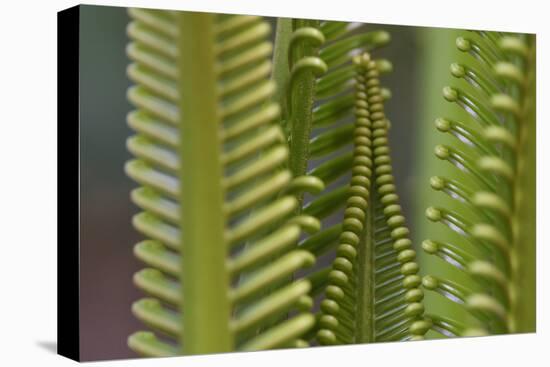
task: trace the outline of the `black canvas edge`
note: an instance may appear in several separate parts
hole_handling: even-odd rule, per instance
[[[57,147],[58,181],[57,193],[58,197],[57,231],[58,235],[57,254],[57,353],[68,358],[80,361],[79,290],[80,205],[79,152],[80,141],[79,100],[79,42],[80,6],[76,6],[57,12],[57,81],[58,85],[57,100],[57,133],[58,143]]]

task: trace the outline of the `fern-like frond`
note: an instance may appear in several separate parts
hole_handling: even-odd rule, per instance
[[[151,297],[136,302],[132,307],[133,314],[153,330],[135,333],[129,339],[129,346],[141,355],[153,356],[264,349],[305,345],[301,336],[314,325],[314,317],[309,311],[313,302],[308,294],[312,285],[307,279],[289,280],[293,273],[314,263],[316,258],[308,251],[295,248],[302,230],[313,231],[320,226],[316,219],[305,215],[294,216],[299,204],[291,192],[311,183],[295,180],[287,168],[289,151],[278,123],[280,108],[271,101],[276,86],[270,81],[272,44],[266,40],[271,28],[261,17],[131,9],[130,14],[128,55],[133,61],[127,73],[136,84],[128,92],[128,98],[138,108],[128,115],[128,123],[137,134],[128,140],[128,149],[137,158],[126,165],[126,173],[142,186],[131,194],[133,202],[144,211],[133,218],[134,227],[149,239],[135,245],[134,253],[149,267],[135,274],[134,283]]]
[[[291,151],[295,145],[294,151],[303,150],[303,154],[294,154],[301,161],[299,170],[306,170],[306,174],[321,179],[327,188],[306,202],[303,208],[303,212],[323,220],[338,214],[344,208],[347,186],[345,176],[350,174],[352,166],[352,159],[354,120],[354,70],[351,61],[352,56],[364,51],[371,51],[389,42],[389,34],[383,31],[365,31],[364,26],[353,23],[328,21],[319,23],[319,30],[325,41],[318,51],[318,58],[327,70],[314,81],[314,99],[305,103],[301,108],[308,109],[311,123],[306,140],[299,142],[291,133]],[[337,244],[338,233],[333,226],[324,229],[316,238],[324,238],[326,245],[322,247],[323,252],[315,252],[320,257]],[[290,121],[299,125],[303,122],[295,108],[291,108]],[[298,90],[290,89],[290,97],[301,92]],[[299,98],[292,97],[294,101]],[[389,67],[382,70],[388,71]],[[384,65],[390,65],[387,61]],[[292,86],[300,82],[296,81]]]
[[[351,56],[361,51],[376,49],[389,41],[389,35],[382,31],[364,31],[363,26],[359,26],[355,23],[305,20],[292,20],[292,33],[288,47],[288,65],[290,73],[286,91],[286,106],[282,109],[287,112],[283,117],[284,127],[288,138],[291,155],[290,168],[295,176],[315,178],[324,183],[322,190],[312,191],[312,198],[305,200],[302,194],[298,195],[302,213],[326,222],[331,216],[338,215],[345,203],[347,185],[343,178],[350,173],[352,161],[353,131],[353,78]],[[322,229],[319,233],[301,242],[300,246],[312,252],[318,257],[334,252],[341,229],[341,224],[336,224]],[[323,270],[311,275],[311,279],[316,281],[311,296],[318,297],[326,285],[328,272]]]
[[[290,167],[295,175],[318,178],[324,183],[325,189],[306,198],[298,197],[303,201],[302,212],[328,223],[338,220],[345,208],[344,218],[337,224],[328,225],[319,232],[300,243],[300,247],[314,253],[318,258],[331,259],[331,265],[308,275],[312,283],[311,296],[323,300],[317,326],[311,335],[323,344],[348,343],[408,339],[414,335],[421,337],[429,326],[422,319],[422,293],[419,289],[418,265],[414,261],[415,253],[411,245],[397,201],[390,164],[387,145],[377,146],[379,173],[372,177],[371,154],[370,127],[356,125],[356,113],[368,113],[367,100],[359,101],[355,90],[357,67],[351,61],[354,55],[373,50],[389,42],[389,34],[383,31],[367,31],[365,25],[343,22],[323,22],[294,20],[288,55],[290,71],[284,120],[285,130],[288,136],[291,153]],[[377,84],[371,91],[371,108],[381,108],[383,100],[389,98],[389,90],[378,87],[378,73],[392,70],[388,60],[369,61],[376,75],[369,82]],[[378,121],[376,134],[387,134]],[[379,180],[375,187],[371,187],[371,180]],[[375,142],[382,143],[382,137]],[[383,192],[377,193],[379,186]]]
[[[451,64],[451,74],[462,81],[459,87],[444,87],[443,93],[446,100],[459,106],[455,117],[436,119],[437,130],[456,138],[452,143],[436,145],[435,153],[438,158],[447,161],[456,167],[453,174],[443,177],[431,177],[432,188],[449,196],[453,202],[452,207],[429,207],[426,212],[427,217],[448,227],[449,240],[432,239],[424,241],[423,247],[426,252],[437,256],[465,275],[467,282],[455,282],[452,276],[426,276],[423,280],[424,287],[439,293],[462,308],[468,316],[465,321],[460,321],[451,315],[430,315],[434,330],[449,336],[497,334],[534,330],[534,323],[528,320],[534,313],[534,238],[529,225],[525,226],[526,221],[534,221],[534,164],[529,163],[525,150],[534,150],[535,138],[534,103],[534,36],[528,35],[480,31],[469,33],[455,42],[459,51],[468,53],[471,58],[467,62]]]
[[[362,51],[371,51],[389,42],[389,33],[382,31],[365,31],[363,26],[355,23],[305,20],[293,20],[293,35],[290,40],[288,55],[290,74],[286,96],[287,114],[284,118],[291,151],[290,168],[297,177],[306,174],[320,178],[327,186],[339,177],[339,173],[345,172],[345,161],[349,165],[350,159],[332,156],[339,148],[351,147],[353,106],[353,67],[351,63],[351,56]],[[327,161],[325,165],[321,166],[314,172],[307,169],[318,166],[319,161]],[[320,177],[323,175],[332,175],[329,177]]]
[[[356,119],[353,128],[352,176],[345,193],[345,210],[334,261],[328,275],[328,282],[325,292],[325,298],[321,303],[320,329],[317,335],[321,344],[344,344],[416,339],[421,338],[430,325],[422,319],[424,308],[422,303],[423,293],[419,288],[421,280],[412,245],[395,189],[388,143],[388,121],[385,116],[377,63],[366,54],[355,57],[354,62],[356,68],[354,106]]]

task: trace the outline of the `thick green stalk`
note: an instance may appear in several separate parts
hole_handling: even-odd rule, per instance
[[[519,130],[518,143],[517,179],[515,194],[515,213],[514,220],[515,226],[514,247],[512,255],[515,260],[513,264],[513,279],[515,292],[511,310],[513,321],[514,332],[534,332],[536,328],[536,223],[536,125],[535,107],[536,93],[535,36],[530,34],[530,51],[527,64],[526,87],[523,106],[522,119]]]
[[[293,76],[296,80],[296,86],[290,86],[289,93],[292,93],[291,107],[290,136],[291,136],[290,147],[289,167],[294,177],[298,177],[305,174],[309,157],[309,151],[312,116],[313,105],[315,93],[316,72],[314,68],[307,66],[301,67],[299,60],[306,61],[305,57],[317,56],[318,49],[305,42],[293,53]],[[318,21],[295,20],[295,25],[294,29],[299,29],[303,27],[317,27]],[[302,199],[300,194],[299,201]]]
[[[229,278],[226,269],[226,259],[227,251],[224,239],[225,218],[223,209],[224,193],[221,184],[223,177],[219,139],[220,129],[220,118],[218,114],[218,104],[214,47],[213,14],[182,12],[179,16],[179,35],[178,48],[180,52],[178,64],[180,79],[180,134],[182,141],[180,145],[181,168],[179,171],[182,184],[180,188],[181,216],[181,232],[183,277],[182,281],[185,309],[182,309],[184,330],[182,343],[185,354],[198,354],[231,351],[233,347],[232,335],[229,329],[230,321],[230,304],[228,298]]]
[[[281,116],[282,116],[284,126],[288,117],[288,107],[286,103],[286,94],[290,73],[288,59],[288,49],[292,32],[292,18],[277,18],[277,22],[273,58],[273,67],[271,77],[271,79],[275,81],[277,88],[273,95],[272,100],[280,105],[282,110]]]

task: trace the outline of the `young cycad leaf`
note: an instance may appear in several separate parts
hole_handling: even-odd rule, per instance
[[[317,335],[321,344],[345,344],[416,339],[420,339],[431,325],[422,318],[424,310],[422,302],[423,294],[419,287],[422,279],[417,274],[419,270],[412,245],[395,189],[388,143],[388,121],[385,117],[377,64],[366,54],[354,58],[356,73],[355,99],[354,103],[356,119],[353,128],[352,178],[346,192],[346,206],[341,232],[338,239],[337,255],[328,274],[328,284],[325,290],[325,298],[321,303],[320,329]]]
[[[302,204],[300,210],[303,215],[312,216],[325,223],[339,214],[345,205],[347,186],[345,176],[351,173],[353,140],[353,67],[351,63],[351,56],[366,50],[375,49],[389,42],[389,34],[383,31],[366,31],[365,26],[346,22],[280,19],[279,23],[286,23],[288,48],[287,53],[287,63],[281,62],[275,65],[274,76],[286,87],[283,101],[283,124],[289,143],[291,154],[290,168],[294,175],[306,181],[315,182],[320,181],[322,185],[311,185],[303,190],[313,194],[311,198],[305,198],[300,191],[297,196]],[[328,225],[319,232],[300,243],[301,248],[312,252],[318,257],[334,254],[342,224]],[[312,285],[311,296],[320,296],[326,285],[329,269],[325,268],[308,275]],[[392,67],[384,61],[378,64],[385,71]],[[285,42],[285,37],[277,37],[278,42]],[[282,59],[275,53],[275,61]]]
[[[468,316],[463,322],[450,315],[430,315],[434,330],[448,336],[477,335],[534,331],[535,301],[534,221],[535,169],[534,162],[535,140],[535,92],[535,41],[532,35],[510,34],[480,31],[457,38],[457,49],[471,55],[471,59],[463,64],[455,63],[451,65],[451,74],[462,81],[461,87],[445,87],[443,93],[446,100],[459,106],[455,117],[436,119],[437,129],[456,138],[452,144],[436,146],[435,153],[438,158],[447,161],[456,167],[453,176],[431,178],[431,187],[453,198],[453,207],[429,207],[426,212],[427,217],[448,227],[449,240],[432,239],[424,241],[423,247],[426,252],[437,256],[467,277],[467,283],[454,281],[452,276],[426,276],[423,280],[424,287],[437,292],[459,305]]]
[[[338,177],[339,167],[335,167],[334,175],[327,179],[308,172],[308,166],[314,165],[313,161],[317,159],[325,159],[338,149],[350,144],[353,109],[353,91],[352,87],[353,69],[350,60],[351,55],[364,51],[370,51],[389,42],[389,33],[382,31],[371,31],[365,32],[364,25],[359,26],[355,23],[305,20],[292,20],[293,31],[288,48],[288,63],[290,75],[286,91],[286,113],[283,117],[291,151],[290,168],[297,177],[306,174],[320,178],[328,185]],[[333,167],[324,167],[315,173],[329,174]]]
[[[314,325],[314,317],[309,311],[313,300],[308,296],[311,286],[308,280],[288,280],[296,270],[314,264],[314,256],[306,250],[295,248],[302,230],[315,227],[314,218],[294,216],[299,200],[285,193],[292,189],[291,172],[287,169],[288,149],[278,122],[280,107],[270,101],[275,90],[274,82],[269,81],[271,45],[266,39],[270,31],[269,25],[259,17],[247,16],[131,9],[128,33],[132,41],[128,48],[128,55],[134,62],[128,69],[129,76],[137,84],[128,91],[128,98],[138,109],[128,115],[129,126],[138,133],[128,140],[128,149],[138,158],[125,165],[126,173],[142,186],[132,192],[132,200],[144,211],[133,218],[134,227],[150,239],[135,245],[135,255],[150,267],[135,274],[135,284],[152,297],[134,303],[132,310],[136,316],[156,332],[138,332],[129,337],[129,345],[134,351],[147,356],[163,356],[245,350],[252,350],[305,345],[300,337]]]
[[[353,56],[378,48],[389,41],[389,35],[383,31],[365,31],[365,25],[341,22],[292,21],[294,31],[290,38],[288,56],[290,70],[284,119],[292,156],[290,167],[296,175],[321,179],[326,188],[305,201],[302,212],[327,222],[332,221],[346,208],[344,222],[329,225],[318,233],[300,243],[301,248],[307,249],[319,257],[337,256],[332,267],[325,267],[308,276],[312,283],[311,296],[318,298],[325,292],[321,315],[311,337],[317,336],[321,344],[347,343],[405,339],[422,337],[429,325],[422,320],[422,293],[419,289],[418,265],[414,261],[415,253],[411,245],[393,186],[387,146],[376,146],[379,153],[378,186],[370,187],[371,178],[367,164],[372,157],[366,153],[374,148],[361,142],[366,136],[360,136],[368,127],[355,125],[354,108],[356,104],[355,78],[357,71],[351,60]],[[387,60],[369,61],[376,75],[371,82],[377,84],[371,101],[378,101],[371,108],[380,108],[382,100],[389,97],[389,91],[378,87],[378,73],[391,71],[391,65]],[[377,126],[376,134],[386,135],[385,127]],[[365,213],[367,199],[374,200],[368,207],[373,213]],[[362,103],[360,113],[368,111]],[[369,192],[375,192],[371,198],[364,196]],[[376,143],[383,142],[382,136]]]

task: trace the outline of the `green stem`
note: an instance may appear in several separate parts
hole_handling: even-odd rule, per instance
[[[536,130],[535,109],[536,94],[535,77],[536,73],[534,36],[529,36],[531,52],[526,67],[527,86],[523,104],[523,117],[519,127],[517,171],[517,180],[515,193],[515,209],[513,221],[514,237],[514,243],[512,254],[513,285],[514,289],[511,314],[512,318],[512,332],[534,332],[536,328],[536,245],[536,202],[535,198],[536,190]]]
[[[292,93],[291,107],[290,136],[290,146],[289,167],[294,177],[302,176],[306,173],[309,156],[310,135],[311,131],[313,103],[314,102],[316,77],[314,69],[310,68],[306,68],[302,71],[298,71],[299,75],[294,75],[297,78],[296,85],[289,88],[289,93]],[[304,42],[297,51],[293,53],[293,65],[302,58],[308,56],[317,56],[318,50]],[[317,27],[318,21],[295,20],[294,30],[303,27]],[[299,195],[298,198],[301,204],[304,195]],[[295,92],[291,89],[295,88]]]
[[[292,18],[277,18],[277,22],[273,58],[273,67],[271,77],[276,83],[277,87],[276,91],[271,99],[280,105],[282,110],[281,114],[284,126],[288,117],[288,107],[286,103],[286,94],[290,73],[288,61],[288,48],[291,36],[292,36]]]
[[[225,266],[227,253],[224,239],[225,219],[223,207],[224,193],[221,184],[223,177],[219,139],[220,119],[218,115],[218,105],[214,48],[213,15],[204,13],[181,12],[179,18],[179,32],[178,49],[182,51],[178,60],[180,103],[180,135],[182,140],[179,145],[181,161],[180,178],[181,186],[180,191],[181,215],[181,231],[183,279],[181,279],[185,309],[181,311],[183,315],[183,338],[182,343],[185,354],[199,354],[231,351],[233,347],[232,335],[229,329],[230,311],[230,304],[228,299],[229,277]]]

